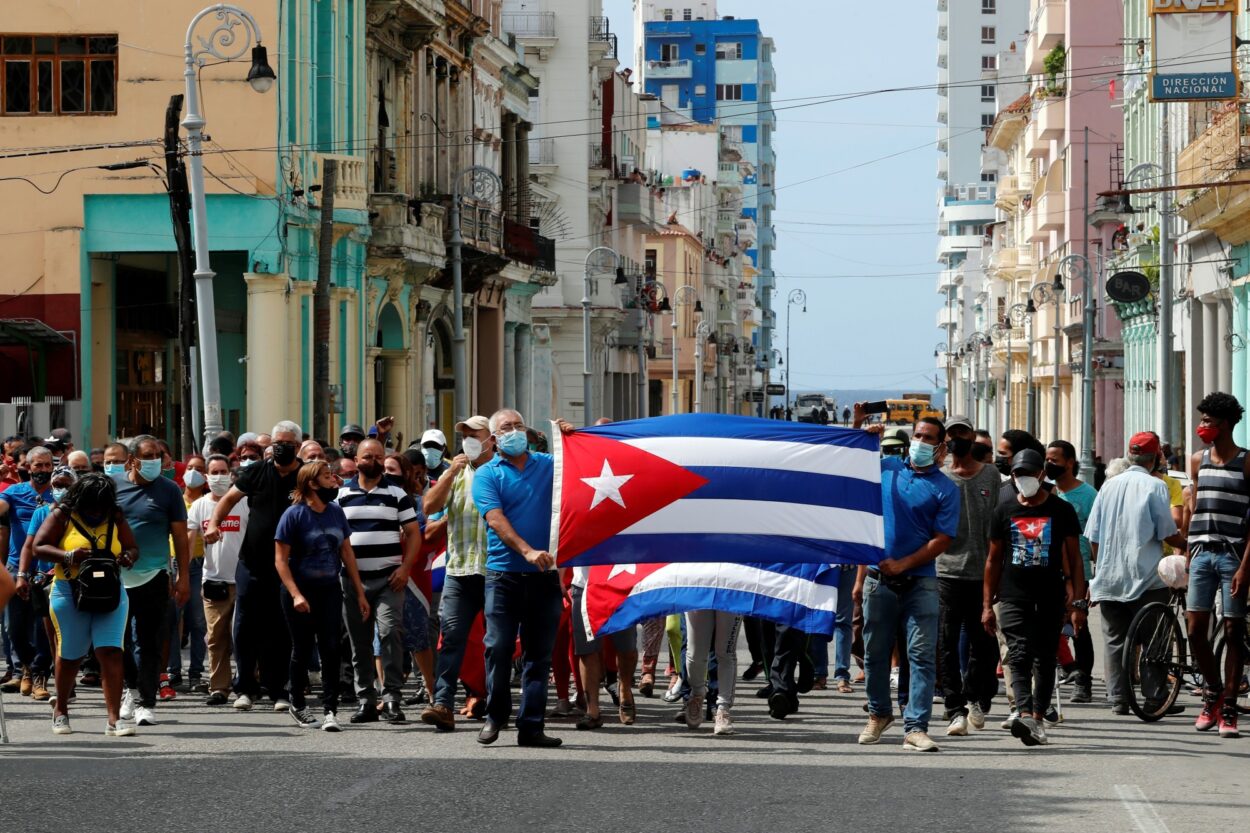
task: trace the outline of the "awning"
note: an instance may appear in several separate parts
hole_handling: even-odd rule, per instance
[[[9,319],[0,319],[0,346],[73,345],[73,340],[63,332],[54,329],[41,320],[29,318],[11,318]]]

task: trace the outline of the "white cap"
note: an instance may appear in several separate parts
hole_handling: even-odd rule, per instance
[[[437,444],[445,449],[447,446],[447,441],[443,432],[438,429],[428,429],[423,434],[421,438],[421,445],[432,442]]]

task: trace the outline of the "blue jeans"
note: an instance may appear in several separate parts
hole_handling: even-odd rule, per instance
[[[46,677],[51,674],[53,663],[53,648],[49,643],[41,616],[37,614],[31,601],[14,594],[7,607],[9,637],[11,641],[13,654],[19,665],[28,668],[33,676]],[[16,569],[11,569],[11,574],[16,575]]]
[[[1191,559],[1189,567],[1189,582],[1186,604],[1187,611],[1202,612],[1212,612],[1217,592],[1222,598],[1222,617],[1226,619],[1243,618],[1246,614],[1246,599],[1233,597],[1231,589],[1233,577],[1240,565],[1240,556],[1231,549],[1208,548],[1200,544],[1198,551]]]
[[[487,717],[497,727],[503,727],[511,716],[512,704],[510,687],[513,652],[519,631],[522,647],[522,693],[516,724],[518,735],[535,735],[543,730],[552,653],[562,608],[562,593],[558,572],[552,571],[530,573],[488,571],[485,586]]]
[[[466,650],[467,639],[475,619],[485,606],[486,596],[486,577],[478,575],[446,576],[441,602],[440,613],[442,636],[442,644],[438,655],[435,691],[435,703],[453,710],[459,674]]]
[[[854,611],[853,591],[856,579],[857,569],[842,569],[837,589],[837,600],[835,626],[833,638],[834,656],[833,679],[850,682],[851,647],[852,643],[852,623]],[[818,672],[817,676],[827,676]]]
[[[186,617],[185,625],[188,631],[190,657],[189,674],[190,678],[200,678],[203,673],[206,654],[206,641],[207,627],[202,596],[203,558],[191,558],[188,569],[190,593],[187,605],[180,611],[170,602],[170,637],[171,641],[169,659],[167,670],[170,674],[182,674],[182,657],[180,647],[180,631],[179,624],[182,617]]]
[[[866,685],[870,712],[877,716],[893,715],[890,693],[890,659],[899,629],[904,631],[906,638],[906,652],[910,668],[908,699],[903,715],[905,732],[927,731],[931,716],[936,674],[936,651],[939,616],[938,582],[935,576],[909,577],[910,584],[900,594],[889,588],[870,573],[864,584],[864,626]]]

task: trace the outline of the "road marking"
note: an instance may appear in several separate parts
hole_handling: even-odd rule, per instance
[[[1135,785],[1115,785],[1114,789],[1140,833],[1169,833],[1169,829],[1139,786]]]
[[[386,781],[389,777],[397,774],[403,770],[405,764],[397,762],[385,767],[377,773],[361,779],[349,785],[332,796],[326,803],[327,809],[336,809],[351,802],[372,788]]]

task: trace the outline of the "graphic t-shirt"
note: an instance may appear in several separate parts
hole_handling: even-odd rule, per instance
[[[1004,547],[1003,564],[998,596],[1003,599],[1048,600],[1064,594],[1063,550],[1066,540],[1081,533],[1075,510],[1070,505],[1051,493],[1041,505],[1025,506],[1017,500],[1011,504],[1000,503],[994,514],[993,535]]]
[[[290,506],[280,519],[273,540],[290,546],[289,565],[297,584],[321,584],[337,581],[342,563],[340,554],[343,541],[351,536],[351,530],[343,510],[335,503],[326,504],[324,511],[317,513],[304,502]]]
[[[249,518],[248,498],[242,498],[219,525],[221,537],[216,544],[204,544],[204,558],[203,581],[220,581],[234,584],[239,555]],[[188,512],[188,528],[192,538],[203,545],[203,532],[212,516],[217,504],[211,495],[205,495],[192,502]]]

